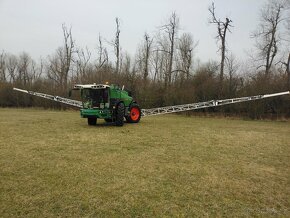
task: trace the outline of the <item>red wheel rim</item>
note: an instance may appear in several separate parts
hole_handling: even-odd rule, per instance
[[[133,107],[130,112],[130,116],[133,121],[137,121],[139,119],[140,113],[139,109],[135,107]]]

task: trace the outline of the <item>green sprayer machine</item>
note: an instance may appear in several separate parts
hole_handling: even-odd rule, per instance
[[[82,118],[87,118],[88,125],[96,125],[98,119],[103,119],[107,122],[114,122],[118,126],[123,126],[125,118],[128,123],[139,123],[141,116],[141,110],[137,102],[133,100],[129,91],[124,90],[124,86],[123,89],[116,85],[98,84],[88,84],[84,85],[75,85],[70,92],[70,97],[73,90],[79,90],[81,97],[82,101],[79,101],[71,99],[41,93],[30,91],[14,88],[14,90],[22,92],[51,100],[69,105],[80,108],[80,114]]]
[[[80,114],[82,118],[86,118],[88,122],[88,125],[96,125],[98,119],[103,119],[107,122],[113,122],[117,126],[123,126],[125,120],[129,123],[138,123],[141,117],[173,113],[219,106],[244,102],[279,96],[290,94],[290,91],[276,93],[228,99],[218,100],[213,100],[202,102],[187,104],[147,109],[140,109],[140,107],[131,95],[129,91],[124,90],[124,85],[121,89],[118,85],[99,84],[95,84],[75,85],[72,90],[79,90],[80,92],[82,101],[79,101],[58,96],[54,96],[52,95],[14,88],[14,90],[51,100],[72,106],[80,108]]]
[[[88,125],[95,125],[98,118],[104,119],[107,122],[114,122],[118,126],[123,126],[124,120],[124,116],[128,123],[138,123],[141,117],[141,111],[139,105],[134,101],[129,92],[124,90],[124,86],[122,89],[115,85],[91,84],[93,85],[75,85],[73,90],[80,90],[82,99],[82,109],[80,109],[81,117],[88,119]]]

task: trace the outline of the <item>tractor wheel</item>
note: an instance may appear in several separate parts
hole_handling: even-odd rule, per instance
[[[124,117],[125,107],[123,103],[122,102],[118,104],[116,111],[116,118],[115,122],[116,126],[123,126],[124,122]]]
[[[97,119],[98,118],[88,118],[88,125],[96,125]]]
[[[140,121],[141,115],[141,110],[139,106],[139,105],[134,103],[134,104],[131,105],[130,110],[130,114],[127,116],[126,117],[127,122],[130,123],[138,123]]]
[[[110,118],[105,118],[105,120],[104,118],[105,122],[109,122],[107,123],[112,122],[114,121]]]

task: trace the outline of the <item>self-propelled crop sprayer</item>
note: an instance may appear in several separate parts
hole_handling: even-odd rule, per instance
[[[75,85],[73,90],[80,90],[81,94],[82,102],[82,109],[80,109],[81,117],[88,119],[88,125],[96,125],[97,118],[105,119],[106,122],[114,122],[118,126],[123,126],[125,116],[126,121],[130,123],[138,123],[141,117],[141,110],[138,104],[134,101],[129,92],[124,90],[124,88],[120,89],[118,86],[114,85],[93,84],[91,85]]]
[[[15,91],[18,91],[69,105],[80,108],[80,113],[82,118],[87,118],[88,122],[88,125],[96,125],[97,119],[103,119],[107,122],[114,122],[118,126],[123,126],[125,118],[128,123],[138,123],[141,117],[179,112],[219,106],[250,101],[289,94],[289,91],[277,93],[260,95],[245,97],[210,101],[179,105],[162,107],[149,109],[141,109],[129,92],[120,87],[116,85],[100,84],[87,84],[85,85],[75,85],[72,90],[79,90],[80,92],[82,101],[79,101],[58,96],[56,96],[14,88]]]

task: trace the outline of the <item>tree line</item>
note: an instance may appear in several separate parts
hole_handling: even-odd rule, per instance
[[[0,107],[26,107],[65,108],[65,106],[42,99],[13,92],[11,87],[16,87],[61,96],[67,96],[69,90],[74,84],[99,83],[107,82],[123,85],[132,92],[142,108],[146,108],[205,101],[213,99],[232,98],[290,90],[290,74],[289,70],[290,60],[290,0],[269,0],[260,11],[260,23],[250,36],[255,43],[255,46],[249,55],[249,60],[247,64],[242,64],[231,51],[227,43],[227,38],[235,28],[234,21],[227,17],[222,19],[216,13],[216,7],[213,2],[208,8],[209,22],[216,30],[216,40],[220,60],[202,63],[196,58],[198,43],[191,33],[180,33],[180,23],[178,15],[174,12],[169,16],[166,22],[157,29],[157,33],[153,35],[146,33],[139,45],[136,53],[133,57],[125,51],[123,51],[121,37],[123,31],[119,17],[115,19],[115,35],[113,39],[104,39],[100,34],[96,41],[98,45],[94,55],[88,48],[79,48],[73,37],[72,28],[62,24],[63,44],[54,53],[46,58],[35,61],[25,52],[18,55],[10,54],[4,51],[0,52]],[[271,99],[257,102],[245,103],[219,108],[205,109],[201,112],[218,112],[224,114],[243,116],[254,118],[290,116],[290,101],[288,96]],[[107,51],[113,47],[113,56]]]

